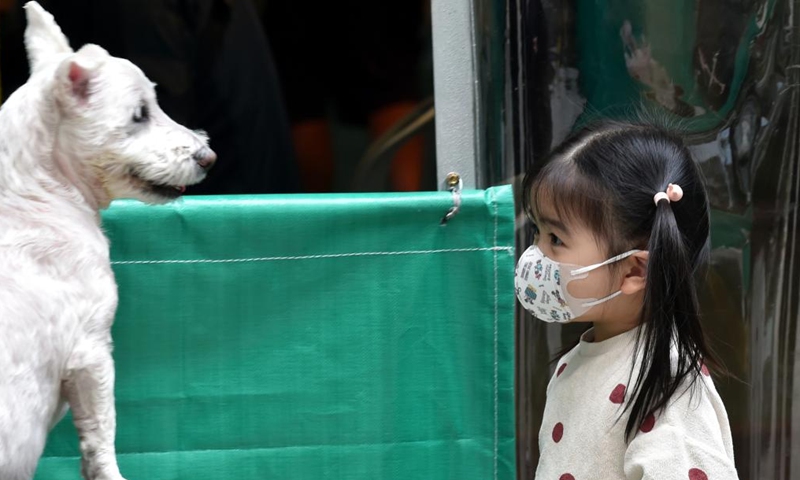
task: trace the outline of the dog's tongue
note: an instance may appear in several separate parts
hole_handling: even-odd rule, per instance
[[[185,193],[186,189],[186,187],[184,186],[179,186],[174,188],[179,191],[181,194]]]

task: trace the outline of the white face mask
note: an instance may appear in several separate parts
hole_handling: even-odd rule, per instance
[[[536,317],[547,322],[567,323],[583,315],[593,307],[613,299],[623,292],[618,291],[600,299],[590,298],[577,298],[570,295],[567,287],[570,282],[588,277],[588,273],[596,269],[622,260],[640,251],[632,250],[600,263],[586,267],[558,262],[548,259],[537,246],[533,245],[524,252],[518,261],[515,274],[515,284],[517,296],[523,307]]]

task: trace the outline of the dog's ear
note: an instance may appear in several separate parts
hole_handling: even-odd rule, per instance
[[[35,71],[50,58],[62,54],[68,54],[73,52],[66,38],[50,13],[46,11],[35,1],[29,1],[24,7],[26,11],[27,23],[25,34],[25,43],[30,65],[31,73]]]
[[[95,69],[93,65],[82,64],[80,61],[73,59],[67,63],[66,79],[69,86],[69,90],[73,97],[80,102],[84,102],[88,99],[90,91],[89,87],[91,79],[94,77]]]
[[[64,60],[57,70],[56,74],[58,83],[61,87],[61,92],[69,99],[68,103],[73,103],[81,105],[87,102],[92,93],[92,84],[108,55],[104,49],[95,45],[87,45],[73,55]]]

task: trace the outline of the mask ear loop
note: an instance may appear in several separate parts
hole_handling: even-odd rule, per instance
[[[637,249],[618,255],[607,260],[603,262],[588,266],[573,270],[569,271],[573,277],[576,276],[588,273],[591,271],[601,267],[607,265],[614,263],[629,257],[642,251]]]
[[[620,261],[642,251],[637,249],[618,255],[600,263],[574,270],[570,272],[573,277],[584,275],[595,269]],[[582,304],[583,307],[588,308],[604,303],[622,294],[622,291],[618,291],[603,298]]]
[[[616,292],[611,294],[603,298],[590,302],[582,303],[582,306],[587,308],[595,306],[606,302],[622,294],[622,291],[618,291]]]

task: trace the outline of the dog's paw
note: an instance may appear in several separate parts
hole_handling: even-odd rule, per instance
[[[93,475],[89,475],[84,473],[83,477],[87,480],[127,480],[118,473],[114,472],[115,473],[98,473]]]

